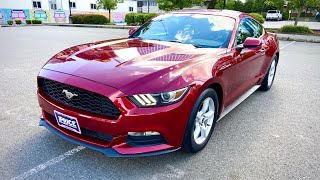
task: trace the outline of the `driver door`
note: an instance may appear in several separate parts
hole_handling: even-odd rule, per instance
[[[229,73],[229,77],[233,80],[230,88],[228,94],[226,101],[226,105],[230,104],[240,97],[243,94],[256,84],[259,79],[259,74],[264,58],[263,54],[264,50],[262,46],[258,46],[260,47],[245,48],[241,50],[238,50],[235,48],[232,49],[233,55],[233,59],[232,60],[235,65]],[[240,23],[238,29],[235,40],[235,46],[243,44],[246,38],[249,37],[261,38],[262,41],[263,36],[262,32],[258,30],[251,18],[244,18]]]

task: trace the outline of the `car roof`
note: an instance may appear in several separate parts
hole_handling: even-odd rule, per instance
[[[216,15],[232,17],[237,19],[238,18],[244,16],[248,16],[248,14],[247,13],[243,13],[239,11],[229,10],[210,9],[209,9],[184,9],[182,10],[178,10],[170,12],[170,13],[175,14],[205,14]]]

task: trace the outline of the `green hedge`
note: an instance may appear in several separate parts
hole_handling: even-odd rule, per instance
[[[309,34],[313,33],[312,29],[311,31],[309,27],[303,26],[286,25],[285,25],[280,28],[280,32],[285,33],[294,33]]]
[[[137,13],[133,13],[135,12],[126,14],[125,18],[125,22],[128,24],[132,24],[136,22]]]
[[[15,20],[15,23],[18,25],[22,24],[22,21],[20,20]]]
[[[129,13],[127,14],[126,14],[125,18],[125,22],[130,25],[137,25],[141,24],[140,25],[146,22],[159,14],[155,13],[141,14],[133,13]]]
[[[250,13],[251,16],[261,23],[264,23],[265,21],[264,17],[261,15],[257,13]]]
[[[31,20],[26,20],[26,24],[31,24]]]
[[[102,15],[90,14],[74,14],[76,15],[72,15],[72,23],[75,24],[107,24],[109,22],[108,18]]]
[[[13,21],[11,20],[7,20],[8,25],[12,25],[13,23]]]
[[[145,22],[153,18],[154,17],[158,16],[158,14],[156,13],[147,13],[149,14],[145,14]]]
[[[143,24],[145,21],[145,15],[143,14],[137,14],[136,18],[135,19],[136,23]]]
[[[32,24],[42,24],[42,21],[40,20],[34,19],[36,20],[31,20]]]

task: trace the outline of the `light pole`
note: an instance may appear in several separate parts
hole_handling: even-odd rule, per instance
[[[72,24],[72,18],[71,5],[71,1],[69,0],[69,24]]]
[[[148,0],[148,13],[150,13],[150,0]]]

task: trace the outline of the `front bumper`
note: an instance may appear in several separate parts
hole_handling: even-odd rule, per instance
[[[41,117],[39,124],[40,126],[44,126],[45,127],[52,132],[57,135],[66,140],[82,146],[85,147],[98,151],[108,156],[109,157],[137,157],[150,156],[163,154],[173,152],[179,149],[163,150],[152,152],[147,153],[129,154],[122,154],[112,148],[104,148],[87,143],[70,137],[61,132],[52,126],[48,123],[42,118]],[[139,150],[142,151],[144,150]]]
[[[41,70],[39,77],[47,78],[56,81],[92,91],[96,93],[101,94],[109,98],[119,109],[121,113],[120,117],[116,120],[112,120],[104,117],[99,117],[92,114],[76,110],[58,103],[47,97],[38,90],[38,98],[40,106],[42,109],[42,116],[40,121],[40,125],[45,127],[54,133],[63,138],[74,143],[99,151],[111,157],[149,156],[171,152],[180,148],[183,140],[186,126],[189,116],[186,112],[190,112],[195,101],[196,93],[195,89],[191,88],[186,96],[180,102],[168,106],[149,108],[139,108],[127,99],[126,95],[116,89],[88,80],[48,70]],[[64,114],[72,116],[78,119],[80,127],[94,133],[98,133],[107,136],[107,138],[97,138],[83,134],[79,134],[60,127],[53,116],[55,110]],[[128,142],[128,132],[144,132],[146,131],[154,131],[159,132],[165,141],[161,143],[140,145],[136,146]]]

